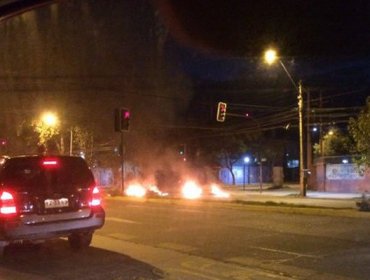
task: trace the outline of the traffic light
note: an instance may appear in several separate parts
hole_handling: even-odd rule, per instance
[[[224,122],[226,117],[226,115],[227,103],[222,102],[218,102],[217,113],[216,120],[219,122]]]
[[[115,109],[115,131],[118,132],[127,131],[129,128],[130,115],[130,111],[126,108],[117,108],[119,109]]]

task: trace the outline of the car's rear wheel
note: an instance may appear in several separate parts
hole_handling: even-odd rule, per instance
[[[68,238],[69,244],[71,248],[76,250],[86,248],[91,244],[92,239],[93,235],[93,231],[89,231],[87,232],[83,232],[75,233],[71,234]]]

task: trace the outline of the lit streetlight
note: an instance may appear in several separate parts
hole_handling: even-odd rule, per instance
[[[47,126],[52,127],[54,127],[58,125],[59,121],[57,115],[51,112],[45,112],[41,117],[42,122]]]
[[[35,123],[35,130],[38,134],[38,139],[39,137],[38,143],[39,153],[54,153],[58,152],[57,144],[54,140],[50,141],[59,133],[59,120],[57,115],[53,112],[47,111],[40,115],[39,119]]]
[[[276,51],[272,49],[270,49],[265,52],[264,57],[265,62],[269,65],[271,65],[277,61],[281,66],[285,72],[292,83],[297,92],[298,106],[299,128],[299,153],[300,157],[299,161],[300,171],[300,184],[301,196],[306,197],[306,187],[304,181],[304,163],[303,140],[303,107],[302,86],[300,81],[297,86],[297,84],[294,80],[282,61],[279,58]]]
[[[249,156],[245,156],[243,160],[244,160],[243,177],[243,190],[245,190],[245,182],[246,184],[245,180],[246,170],[246,165],[248,165],[248,184],[250,183],[250,179],[249,175],[250,171],[249,165],[250,161],[250,157]]]
[[[58,115],[52,112],[46,112],[41,115],[41,120],[43,124],[47,127],[49,127],[56,128],[59,124],[59,120]],[[70,132],[70,141],[69,154],[72,155],[73,143],[73,131],[71,127],[69,134]],[[63,137],[61,137],[61,145],[62,153],[64,150],[64,144]]]
[[[277,52],[275,50],[271,49],[270,49],[265,52],[264,57],[265,62],[269,65],[271,65],[276,62],[277,58]]]

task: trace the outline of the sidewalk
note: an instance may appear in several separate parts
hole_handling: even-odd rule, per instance
[[[300,192],[299,185],[289,185],[279,189],[270,189],[271,185],[263,185],[261,190],[259,185],[249,185],[244,188],[242,186],[230,187],[225,188],[231,193],[231,199],[249,202],[253,202],[266,203],[270,202],[278,204],[287,204],[307,206],[315,207],[336,208],[340,209],[347,208],[357,208],[355,203],[361,199],[362,194],[358,193],[335,193],[312,191],[308,190],[305,197],[300,197]]]

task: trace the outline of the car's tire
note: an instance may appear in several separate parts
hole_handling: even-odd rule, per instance
[[[93,231],[89,231],[87,232],[83,232],[75,233],[71,234],[68,238],[69,244],[72,249],[77,250],[87,248],[91,243],[93,235]]]
[[[4,257],[6,255],[6,251],[8,247],[9,243],[5,241],[0,241],[0,259]]]
[[[43,249],[43,244],[45,243],[33,243],[31,246],[32,250],[35,251],[41,251],[42,247]]]
[[[5,255],[6,246],[0,246],[0,259],[4,257]]]

